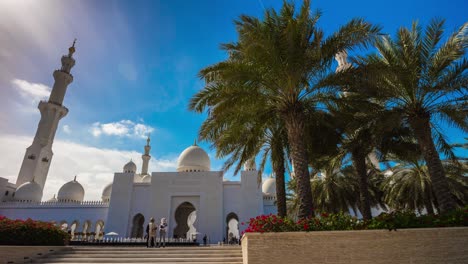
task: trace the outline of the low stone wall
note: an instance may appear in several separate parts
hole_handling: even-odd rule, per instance
[[[343,231],[299,232],[273,233],[246,233],[242,240],[243,264],[323,264],[328,263],[339,264],[391,264],[395,263],[402,264],[464,264],[468,263],[468,227],[460,227],[458,228],[439,228],[407,229],[395,231],[381,230]]]
[[[70,247],[60,246],[0,246],[0,264],[15,263],[22,263],[31,262],[31,260],[56,252],[64,250],[70,250]]]

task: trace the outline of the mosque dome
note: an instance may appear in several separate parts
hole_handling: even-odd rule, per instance
[[[262,192],[265,194],[267,194],[275,196],[276,194],[276,182],[275,178],[270,177],[263,182],[262,187]]]
[[[146,175],[142,178],[141,182],[146,183],[150,183],[151,181],[151,176],[150,175]]]
[[[85,192],[84,189],[80,183],[76,181],[76,175],[74,180],[64,184],[59,190],[57,197],[58,201],[70,201],[79,202],[83,201]]]
[[[132,160],[128,162],[123,168],[123,172],[126,173],[136,173],[137,169],[137,167],[135,163]]]
[[[210,171],[210,160],[208,155],[203,149],[196,145],[193,145],[184,150],[180,155],[178,161],[177,172],[201,171]]]
[[[37,183],[33,181],[32,182],[28,182],[24,183],[17,188],[15,192],[15,200],[20,201],[36,202],[40,202],[42,198],[42,194],[43,194],[41,186]]]
[[[247,171],[254,171],[256,170],[256,166],[255,159],[253,158],[251,159],[250,159],[246,162],[244,164],[244,170]]]
[[[112,183],[110,183],[104,187],[101,198],[103,202],[107,202],[110,201],[110,198],[112,190]]]

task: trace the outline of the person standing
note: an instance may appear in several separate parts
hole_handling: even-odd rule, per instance
[[[148,238],[147,243],[147,247],[154,247],[156,242],[156,236],[157,226],[154,222],[154,218],[151,217],[150,222],[147,227]]]
[[[205,234],[203,238],[203,241],[205,247],[207,244],[207,235]]]
[[[159,228],[160,230],[159,235],[160,233],[159,240],[159,248],[162,244],[162,247],[165,247],[166,240],[165,239],[166,236],[167,222],[166,218],[162,218],[160,224]]]

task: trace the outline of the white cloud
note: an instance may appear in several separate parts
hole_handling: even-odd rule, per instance
[[[130,127],[128,127],[132,125],[125,121],[127,120],[124,120],[114,123],[101,124],[101,129],[104,134],[109,135],[123,136],[129,134]]]
[[[150,126],[146,125],[142,123],[136,123],[132,121],[128,120],[121,120],[117,122],[103,123],[97,122],[93,123],[89,131],[93,136],[98,137],[103,134],[106,135],[123,137],[121,136],[131,137],[135,137],[146,138],[147,134],[153,132],[154,128]]]
[[[72,133],[69,125],[63,125],[63,131],[67,134],[71,134]]]
[[[15,87],[23,98],[24,98],[35,103],[43,99],[46,99],[50,95],[51,89],[49,86],[39,83],[34,83],[19,79],[13,79],[11,82]]]
[[[113,176],[114,172],[120,172],[123,166],[131,159],[135,161],[140,171],[141,167],[141,153],[134,151],[126,151],[111,149],[100,149],[93,147],[65,141],[56,140],[53,147],[54,154],[45,187],[43,199],[45,200],[51,198],[63,184],[71,180],[77,174],[77,179],[83,186],[85,190],[85,200],[100,200],[103,188],[109,183],[113,181]],[[0,135],[0,144],[2,147],[0,150],[0,177],[4,177],[15,184],[25,150],[31,143],[33,138],[29,137],[12,135]],[[177,160],[176,156],[171,158],[151,159],[149,169],[151,172],[160,171],[175,171]]]

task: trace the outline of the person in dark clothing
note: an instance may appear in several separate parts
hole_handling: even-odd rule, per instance
[[[203,238],[203,242],[206,247],[207,244],[207,235],[205,234]]]

